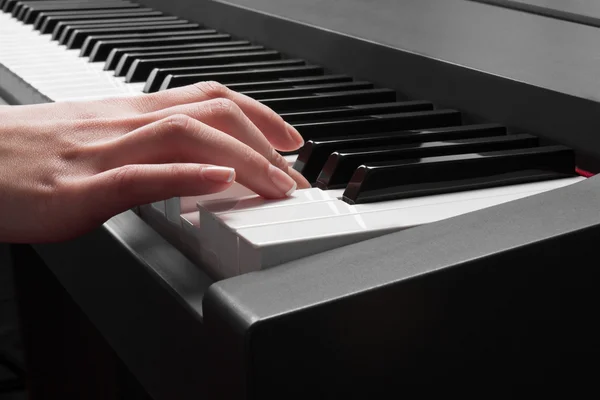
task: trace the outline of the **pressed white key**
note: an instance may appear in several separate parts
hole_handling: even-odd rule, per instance
[[[236,198],[248,196],[257,196],[255,192],[236,182],[223,191],[216,193],[204,195],[183,197],[176,197],[165,201],[165,208],[167,219],[176,224],[180,224],[180,215],[186,213],[192,212],[197,212],[197,203],[199,202],[222,201],[226,199]]]
[[[318,188],[308,188],[306,189],[299,189],[292,193],[289,197],[280,199],[268,199],[255,194],[241,198],[209,201],[204,201],[198,204],[198,209],[203,213],[210,213],[210,214],[243,210],[250,210],[258,208],[277,207],[287,205],[298,204],[315,201],[322,201],[339,199],[343,193],[343,190],[331,190],[325,191]]]
[[[238,229],[238,257],[234,260],[223,260],[221,265],[224,270],[236,270],[236,265],[239,274],[266,268],[303,257],[404,229],[441,220],[532,195],[540,192],[524,193],[491,197],[472,201],[468,200],[454,203],[451,208],[443,204],[436,204],[412,208],[396,209],[327,218],[327,222],[319,219]]]
[[[181,242],[187,247],[190,258],[195,262],[209,269],[212,274],[223,279],[223,274],[219,271],[219,264],[216,254],[203,246],[203,238],[199,234],[199,220],[197,212],[192,212],[190,213],[182,214],[180,217],[181,220],[182,234]]]
[[[237,243],[238,230],[245,228],[273,224],[277,224],[354,214],[358,214],[386,210],[419,207],[428,205],[443,204],[451,208],[455,202],[468,201],[476,201],[489,197],[527,193],[537,193],[568,185],[581,180],[580,178],[541,182],[502,187],[485,189],[406,199],[364,204],[350,205],[340,200],[317,202],[309,202],[287,206],[275,207],[271,206],[263,208],[259,207],[248,210],[241,210],[230,212],[215,213],[203,218],[204,224],[202,228],[210,231],[210,235],[215,241],[214,245],[218,256],[231,259],[230,249]]]
[[[370,238],[394,231],[443,219],[521,198],[578,182],[585,178],[573,178],[552,182],[542,182],[538,185],[534,184],[529,191],[525,190],[512,193],[506,189],[502,195],[498,189],[494,195],[472,199],[464,195],[462,199],[449,202],[433,202],[421,205],[413,201],[411,206],[399,207],[390,209],[378,210],[374,207],[367,211],[364,207],[356,212],[356,205],[345,210],[349,214],[322,218],[312,218],[290,222],[264,224],[236,229],[234,234],[224,238],[228,242],[221,241],[217,249],[221,269],[229,273],[236,271],[242,273],[275,265],[312,254]],[[238,245],[238,255],[230,249],[235,248],[236,240]]]
[[[280,222],[287,222],[299,219],[307,219],[317,217],[335,216],[344,214],[366,212],[389,209],[393,209],[436,204],[449,204],[456,201],[471,200],[493,196],[524,193],[529,192],[551,190],[578,182],[584,178],[577,177],[571,178],[520,184],[504,187],[496,187],[467,191],[394,200],[371,203],[352,205],[340,200],[322,202],[308,201],[300,204],[296,203],[289,205],[283,202],[272,201],[259,206],[244,208],[245,207],[234,208],[219,212],[212,212],[213,216],[229,228],[233,230],[245,227]],[[334,197],[340,199],[344,190],[324,191]]]
[[[296,160],[298,155],[297,154],[293,154],[291,155],[285,155],[284,158],[288,163],[290,166],[294,164]]]

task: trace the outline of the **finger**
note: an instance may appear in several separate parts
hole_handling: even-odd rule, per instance
[[[287,174],[270,163],[266,158],[244,143],[214,128],[187,116],[178,114],[144,126],[128,134],[96,146],[93,151],[96,155],[95,166],[100,170],[108,170],[130,164],[197,163],[204,163],[227,166],[235,169],[238,182],[259,194],[269,198],[280,198],[288,195],[296,189],[297,183]]]
[[[103,221],[134,206],[163,200],[174,197],[203,195],[223,191],[231,185],[235,177],[235,171],[231,168],[202,164],[180,164],[140,165],[130,164],[85,178],[79,184],[84,193],[90,194],[83,203],[91,210],[97,221]]]
[[[229,89],[224,85],[212,82],[200,82],[196,84],[168,90],[128,99],[143,113],[148,113],[183,104],[195,103],[220,98],[227,99],[236,103],[249,118],[276,148],[285,151],[291,151],[300,148],[304,142],[297,130],[287,123],[276,113],[268,107],[257,101],[247,96]]]
[[[186,115],[229,135],[245,143],[259,153],[275,166],[286,172],[288,171],[288,163],[275,149],[262,133],[232,100],[219,98],[197,103],[186,104],[172,107],[142,116],[138,122],[140,126],[163,119],[171,115],[180,114]],[[298,186],[303,188],[311,186],[301,174],[297,174],[296,179]]]

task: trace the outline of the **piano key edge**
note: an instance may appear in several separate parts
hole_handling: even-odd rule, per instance
[[[10,104],[16,105],[23,104],[39,104],[51,102],[51,100],[42,94],[3,65],[0,62],[0,96]]]
[[[309,367],[313,376],[332,377],[332,368],[347,381],[365,379],[364,372],[373,380],[402,377],[403,384],[455,384],[457,379],[468,374],[469,380],[494,384],[505,382],[540,382],[547,378],[548,368],[559,367],[560,373],[575,377],[584,367],[571,371],[551,357],[571,357],[599,349],[594,338],[600,331],[589,316],[597,307],[594,282],[600,277],[600,271],[587,261],[596,254],[594,243],[600,238],[600,213],[596,210],[600,200],[600,178],[591,178],[571,186],[328,251],[278,266],[217,282],[209,287],[202,304],[206,324],[225,326],[235,334],[222,348],[227,359],[236,343],[244,343],[249,368],[259,371],[270,370],[269,378],[279,390],[294,384],[293,378]],[[535,356],[535,369],[525,362]],[[310,363],[311,357],[324,361]],[[222,372],[235,366],[226,364]],[[525,363],[514,366],[517,358]],[[285,364],[286,368],[271,368]]]

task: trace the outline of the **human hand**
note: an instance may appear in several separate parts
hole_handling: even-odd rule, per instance
[[[91,230],[115,215],[132,207],[174,197],[198,195],[222,191],[231,185],[234,180],[267,198],[280,198],[290,194],[297,187],[303,188],[311,186],[299,173],[288,167],[287,162],[275,150],[289,151],[302,147],[302,139],[298,132],[273,111],[256,101],[213,82],[203,82],[195,85],[134,97],[85,102],[55,103],[25,106],[0,107],[0,242],[44,242],[66,240]]]

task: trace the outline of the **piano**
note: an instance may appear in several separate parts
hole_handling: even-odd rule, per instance
[[[268,104],[298,129],[308,142],[297,154],[284,154],[290,164],[310,180],[314,187],[296,191],[289,200],[264,201],[239,185],[220,195],[167,199],[120,213],[93,232],[60,244],[11,245],[22,311],[33,395],[102,398],[110,381],[116,393],[130,392],[156,399],[376,396],[383,393],[428,395],[510,389],[513,385],[535,384],[538,391],[552,393],[563,384],[576,391],[592,385],[597,371],[593,357],[598,353],[596,244],[600,238],[600,181],[594,175],[600,168],[600,119],[596,73],[600,51],[600,6],[588,1],[349,0],[344,2],[275,0],[143,0],[0,0],[0,95],[14,105],[139,95],[212,79]],[[94,359],[96,379],[81,369]]]

